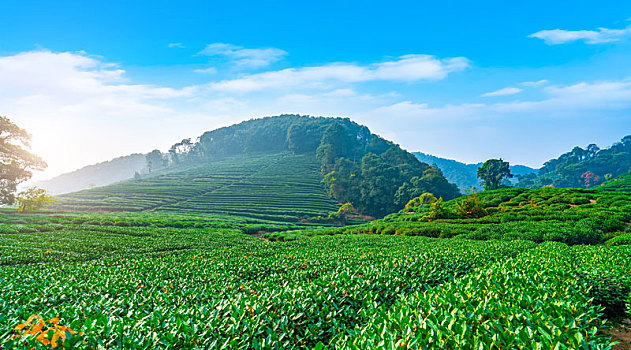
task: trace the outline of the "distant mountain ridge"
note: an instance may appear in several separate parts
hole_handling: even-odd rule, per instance
[[[118,157],[111,160],[89,165],[71,172],[65,173],[50,179],[35,182],[34,185],[45,189],[56,195],[73,192],[94,187],[104,186],[132,178],[136,172],[140,172],[146,164],[146,156],[143,154],[136,153],[125,156]]]
[[[475,164],[467,164],[455,160],[438,157],[421,152],[412,152],[419,160],[428,164],[433,165],[435,164],[441,170],[448,181],[457,185],[461,192],[463,192],[473,186],[481,190],[482,186],[481,183],[477,176],[477,169],[483,164],[482,162]],[[524,175],[537,172],[537,169],[522,165],[511,165],[511,173],[514,175]],[[511,183],[517,182],[517,179],[512,179]]]

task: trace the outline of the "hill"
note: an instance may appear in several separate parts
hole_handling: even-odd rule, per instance
[[[614,191],[631,192],[631,171],[630,171],[616,178],[611,179],[598,186],[598,189],[609,191]]]
[[[467,164],[455,160],[443,158],[419,152],[413,152],[414,155],[421,161],[431,165],[435,165],[441,170],[448,181],[457,185],[461,192],[467,191],[470,187],[482,188],[481,182],[477,176],[477,169],[483,164],[482,162],[475,164]],[[513,175],[521,176],[536,172],[538,170],[522,165],[511,165],[510,168]],[[516,183],[517,179],[510,179],[510,184]]]
[[[120,157],[111,160],[87,166],[77,170],[57,176],[51,179],[37,182],[33,185],[46,189],[54,194],[62,194],[100,186],[104,186],[124,180],[132,178],[136,172],[140,172],[145,167],[146,159],[145,154],[133,154]]]
[[[165,154],[156,150],[147,155],[147,173],[138,178],[99,188],[85,190],[60,196],[57,209],[88,211],[156,211],[239,215],[264,220],[303,221],[317,216],[319,222],[342,203],[351,203],[362,215],[381,216],[400,209],[412,198],[429,191],[450,199],[460,195],[456,186],[447,182],[443,175],[398,146],[373,134],[365,127],[346,119],[284,115],[255,119],[204,133],[193,143],[189,138],[176,144]]]
[[[208,213],[243,216],[257,219],[279,221],[298,221],[302,217],[325,215],[336,210],[338,205],[328,197],[321,183],[322,178],[315,155],[293,155],[289,153],[280,153],[244,156],[234,156],[201,165],[179,166],[177,170],[167,171],[139,179],[129,180],[112,185],[59,196],[60,209],[78,211],[156,211],[199,214]]]
[[[363,225],[331,229],[311,230],[270,234],[270,238],[291,239],[307,235],[332,234],[356,234],[360,233],[408,235],[447,238],[465,238],[486,240],[493,239],[524,239],[540,243],[546,241],[554,241],[570,244],[595,244],[606,243],[613,245],[631,241],[631,196],[621,193],[590,189],[566,189],[544,188],[537,189],[510,188],[491,191],[486,191],[445,202],[432,200],[425,200],[429,204],[412,203],[406,209]]]
[[[546,186],[561,188],[579,187],[590,188],[597,186],[610,179],[615,178],[631,170],[631,135],[624,137],[618,142],[606,149],[600,149],[596,144],[590,144],[584,149],[578,146],[566,153],[545,163],[538,173],[522,177],[516,186],[530,188],[536,188]]]

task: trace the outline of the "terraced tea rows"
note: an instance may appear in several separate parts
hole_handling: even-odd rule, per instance
[[[585,189],[566,189],[544,188],[531,190],[527,189],[512,188],[493,191],[486,191],[474,196],[463,197],[446,202],[441,202],[443,210],[437,217],[433,217],[437,207],[427,204],[395,213],[363,225],[271,233],[265,236],[270,239],[288,240],[313,235],[348,234],[397,234],[445,238],[496,239],[525,239],[540,243],[546,241],[555,241],[571,244],[600,244],[606,242],[610,245],[628,244],[631,240],[631,196],[623,192],[614,192]],[[477,198],[478,213],[474,214],[464,209],[466,204],[474,202]]]
[[[163,206],[156,210],[161,211],[195,213],[217,213],[281,221],[296,221],[300,217],[316,216],[328,212],[337,210],[335,203],[328,197],[323,188],[321,181],[322,177],[319,171],[319,164],[313,155],[293,155],[283,157],[271,165],[264,167],[259,171],[240,181],[175,204]]]
[[[66,210],[107,211],[131,211],[154,210],[165,212],[216,214],[225,214],[248,217],[253,219],[297,222],[301,217],[322,215],[337,210],[337,204],[329,199],[323,188],[318,163],[314,155],[267,154],[258,156],[236,157],[176,171],[159,174],[139,180],[131,180],[112,185],[59,196],[60,203],[58,209]]]

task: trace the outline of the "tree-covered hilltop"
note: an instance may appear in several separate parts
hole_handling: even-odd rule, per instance
[[[350,203],[364,215],[381,216],[400,209],[411,199],[425,192],[431,192],[448,200],[460,195],[458,188],[447,181],[441,171],[422,162],[395,144],[371,133],[369,129],[346,118],[330,118],[293,115],[254,119],[201,134],[196,142],[186,139],[172,146],[166,155],[155,151],[147,156],[147,168],[151,170],[187,165],[217,160],[230,156],[246,154],[288,152],[295,154],[315,153],[319,162],[329,196],[341,203]]]
[[[590,144],[584,149],[577,146],[573,150],[545,163],[538,173],[522,176],[516,187],[536,188],[545,186],[563,188],[576,187],[591,188],[599,185],[608,180],[619,176],[631,170],[631,135],[627,135],[607,149],[600,149],[596,144]]]

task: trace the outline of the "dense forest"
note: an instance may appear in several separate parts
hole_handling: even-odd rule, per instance
[[[557,158],[546,162],[537,174],[531,174],[520,177],[520,181],[516,185],[517,187],[536,188],[545,186],[563,188],[576,187],[591,188],[599,185],[606,181],[619,176],[631,170],[631,135],[627,135],[607,149],[600,149],[596,144],[590,144],[584,149],[578,146]]]
[[[425,192],[431,192],[448,200],[460,195],[457,186],[448,182],[440,170],[420,161],[414,156],[397,145],[371,133],[368,128],[353,122],[349,119],[282,115],[283,116],[255,119],[203,133],[196,142],[186,139],[173,145],[165,155],[156,150],[147,155],[147,168],[149,172],[165,168],[176,167],[218,160],[230,156],[248,154],[288,152],[295,154],[315,153],[320,164],[325,186],[330,196],[340,203],[350,202],[360,213],[372,216],[382,216],[402,208],[411,199]]]

